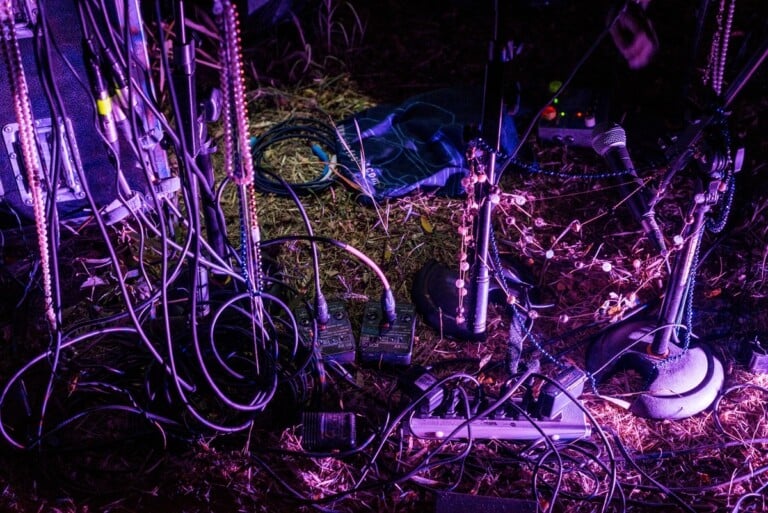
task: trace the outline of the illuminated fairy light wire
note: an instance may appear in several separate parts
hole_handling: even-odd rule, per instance
[[[705,85],[709,83],[717,96],[721,95],[725,71],[727,55],[730,39],[735,9],[736,1],[720,0],[716,21],[717,26],[714,31],[710,51],[708,64],[703,79]]]
[[[245,99],[244,73],[242,63],[240,30],[237,11],[231,1],[216,2],[215,11],[221,32],[220,58],[222,62],[221,83],[224,119],[224,163],[227,176],[239,189],[241,208],[241,223],[245,269],[243,271],[253,294],[257,295],[262,289],[262,282],[260,244],[261,239],[256,200],[256,193],[253,183],[253,163],[248,132],[248,114]]]
[[[51,266],[49,252],[49,236],[45,216],[45,203],[41,180],[42,168],[34,125],[29,92],[23,68],[21,53],[17,37],[12,1],[4,0],[0,6],[0,24],[2,28],[2,49],[7,65],[14,111],[19,128],[18,137],[29,186],[37,236],[44,300],[44,306],[46,318],[51,328],[56,329],[57,322],[53,299]]]
[[[221,84],[224,119],[224,162],[226,175],[238,188],[240,204],[240,220],[242,263],[242,273],[251,296],[251,308],[253,313],[251,327],[255,353],[266,350],[269,336],[264,329],[265,314],[261,296],[264,278],[262,269],[261,236],[253,175],[253,162],[248,131],[248,120],[241,49],[242,45],[238,15],[235,7],[230,0],[215,1],[214,10],[221,33],[221,42],[219,54],[222,65],[220,78]]]

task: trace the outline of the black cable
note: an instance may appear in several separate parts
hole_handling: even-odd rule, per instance
[[[334,127],[330,125],[311,118],[297,118],[284,121],[272,127],[254,140],[252,149],[254,168],[254,185],[263,192],[271,193],[280,196],[286,196],[291,194],[285,183],[290,186],[290,190],[301,195],[316,194],[328,188],[335,182],[332,164],[326,150],[335,151],[338,145],[338,138]],[[315,178],[301,182],[288,182],[284,180],[277,179],[277,171],[267,168],[267,152],[279,143],[297,140],[309,143],[316,158],[324,164],[323,171]]]
[[[557,380],[542,374],[533,374],[532,376],[541,379],[554,386],[585,414],[594,430],[603,442],[603,446],[606,448],[610,471],[610,485],[602,506],[601,511],[607,511],[608,507],[613,500],[613,495],[617,487],[618,479],[618,468],[615,456],[612,449],[607,435],[600,425],[592,412],[585,406],[567,389]]]
[[[609,476],[611,472],[610,467],[593,454],[575,444],[571,443],[557,448],[564,462],[572,464],[573,468],[565,468],[561,466],[556,468],[546,465],[545,458],[553,451],[549,450],[544,452],[537,461],[533,462],[535,479],[540,470],[562,473],[577,472],[589,478],[594,484],[591,492],[579,493],[568,490],[559,490],[559,495],[567,499],[581,501],[605,501],[601,497],[602,492],[599,477],[596,470],[590,469],[590,464],[596,465]],[[625,511],[626,505],[626,497],[622,489],[618,487],[621,497],[621,503],[618,511]],[[577,455],[562,454],[567,450],[575,451]],[[503,462],[493,462],[498,465]],[[579,460],[577,456],[584,456]],[[536,490],[536,484],[533,489]]]
[[[159,302],[164,312],[163,331],[167,344],[167,350],[172,353],[178,341],[168,320],[169,316],[169,304],[172,299],[164,290],[175,282],[179,275],[182,261],[190,255],[199,255],[204,252],[204,246],[199,242],[201,230],[198,213],[193,206],[187,211],[186,216],[190,233],[178,250],[170,242],[166,224],[167,220],[161,208],[162,201],[155,197],[156,211],[154,215],[158,217],[152,220],[152,214],[136,216],[139,239],[140,254],[144,256],[145,248],[148,252],[151,244],[148,238],[153,232],[163,239],[162,247],[159,251],[162,267],[159,290],[154,291],[150,299],[143,301],[136,301],[123,289],[123,296],[127,305],[127,311],[107,318],[107,322],[114,322],[130,317],[136,326],[133,332],[151,347],[154,343],[145,331],[145,326],[152,302]],[[322,499],[323,503],[335,501],[357,492],[385,486],[407,480],[421,472],[441,465],[458,464],[458,470],[455,481],[448,484],[450,490],[458,485],[469,463],[466,459],[472,448],[472,436],[470,440],[459,453],[441,457],[445,446],[442,444],[427,454],[422,465],[417,465],[405,472],[397,474],[388,479],[378,478],[369,483],[363,482],[352,490],[345,491],[330,499]],[[536,471],[558,472],[558,482],[551,486],[553,500],[560,496],[565,498],[569,496],[568,492],[560,489],[560,482],[568,466],[578,462],[577,455],[583,455],[587,461],[597,462],[597,456],[589,453],[587,449],[573,449],[577,454],[562,453],[562,446],[553,445],[540,452],[538,461],[527,460],[534,463]],[[303,376],[311,356],[301,361],[293,362],[293,358],[298,358],[295,338],[294,346],[284,352],[282,347],[270,347],[270,358],[274,358],[275,372],[281,374],[281,379]],[[360,454],[373,447],[376,437],[380,437],[380,449],[373,452],[368,468],[377,473],[385,466],[377,467],[379,457],[386,445],[392,443],[389,439],[398,425],[397,421],[388,421],[380,431],[366,439],[362,446],[347,454],[336,455],[345,457]],[[610,491],[602,506],[604,511],[609,503],[613,503],[615,491],[623,494],[621,487],[616,488],[615,469],[616,460],[610,453],[608,463],[598,463],[598,470],[585,469],[584,473],[593,482],[597,483],[599,476],[598,471],[606,472],[612,480]],[[296,324],[290,311],[285,306],[286,318],[272,316],[270,312],[262,322],[265,328],[276,330],[280,327],[289,332],[296,331]],[[315,237],[309,227],[307,237],[288,237],[267,241],[264,245],[284,242],[288,240],[305,240],[312,243],[319,242],[329,243],[342,249],[348,249],[349,245],[330,239]],[[280,183],[284,193],[290,191],[292,186],[269,171],[262,168],[263,175],[268,177],[272,186]],[[187,205],[191,206],[196,200],[189,189],[187,181],[181,192]],[[96,322],[104,322],[103,318],[96,321],[76,325],[68,335],[73,335],[77,330],[94,329]],[[463,388],[459,390],[462,397],[462,404],[469,418],[470,407],[467,393]],[[177,385],[180,378],[179,369],[165,367],[163,372],[172,376]],[[290,193],[299,207],[305,226],[309,224],[298,198]],[[292,135],[289,130],[283,134],[273,134],[272,143],[280,142],[282,136]],[[313,192],[314,182],[309,182],[304,184],[296,184],[299,188],[306,187],[308,192]],[[594,500],[597,492],[591,488],[583,498],[589,500]],[[138,133],[138,121],[134,113],[131,122],[134,133]],[[115,254],[115,248],[111,246],[111,260],[116,267],[119,262]],[[150,279],[150,270],[145,268],[142,258],[141,268],[146,280]],[[223,322],[217,326],[223,329],[237,329],[237,325],[232,326]],[[319,281],[319,265],[315,254],[315,278]],[[190,159],[183,147],[179,152],[182,159]],[[189,173],[196,173],[194,164],[189,162]],[[205,265],[202,259],[195,262],[194,267]],[[558,458],[558,464],[554,467],[551,462],[552,457]],[[95,212],[97,223],[102,222],[99,213]],[[287,358],[286,366],[279,365],[279,361]],[[312,457],[321,457],[323,454],[303,454]],[[160,358],[156,362],[165,365],[165,358]],[[122,283],[124,275],[118,271],[118,277]],[[57,429],[47,430],[46,435],[51,435]],[[104,227],[100,223],[99,228],[106,234]],[[296,369],[287,367],[291,364],[295,364]],[[245,309],[241,309],[244,315],[249,313]],[[174,257],[179,259],[178,263],[173,262]],[[135,81],[129,80],[131,84],[135,87]],[[196,298],[192,298],[192,304],[195,305]],[[179,141],[183,146],[183,137]],[[450,379],[458,379],[454,375]],[[195,315],[194,307],[191,314]],[[381,282],[387,288],[387,283]],[[196,346],[201,342],[196,340]],[[193,322],[198,321],[193,317]],[[88,335],[94,335],[96,331]]]
[[[282,244],[293,241],[302,240],[310,242],[318,242],[328,244],[344,250],[355,257],[361,262],[370,268],[376,274],[382,285],[383,289],[381,301],[382,311],[388,322],[393,323],[397,318],[395,299],[390,284],[382,270],[374,261],[359,250],[348,244],[328,237],[314,236],[287,235],[284,236],[262,241],[260,246],[265,247],[275,244]]]
[[[468,455],[472,446],[471,442],[466,444],[464,451],[447,459],[434,461],[428,464],[426,462],[433,458],[444,447],[451,441],[446,438],[423,458],[423,463],[410,470],[399,474],[391,478],[374,481],[367,484],[363,484],[368,471],[374,467],[374,463],[385,446],[389,437],[406,417],[411,413],[420,399],[413,402],[389,421],[379,434],[380,440],[369,459],[369,463],[363,470],[362,475],[357,484],[350,489],[335,493],[319,499],[313,499],[304,496],[292,487],[282,478],[265,462],[259,458],[255,460],[285,488],[290,492],[293,499],[306,504],[326,504],[333,503],[348,497],[355,493],[363,491],[376,489],[405,481],[425,470],[454,461],[458,461]],[[436,383],[423,393],[424,398],[434,389],[453,379],[466,379],[474,381],[471,376],[460,374],[455,374]]]
[[[611,428],[607,428],[608,432],[612,435],[614,442],[625,459],[638,473],[653,483],[657,489],[672,499],[685,510],[692,513],[696,513],[696,510],[686,501],[675,492],[676,489],[671,489],[653,477],[641,468],[630,456],[626,448],[617,433]]]
[[[715,400],[712,407],[714,412],[713,416],[715,425],[721,433],[731,438],[737,439],[736,437],[725,430],[719,415],[720,405],[724,398],[733,392],[748,389],[754,389],[768,396],[768,388],[751,383],[744,383],[742,384],[738,384],[730,387],[720,393]]]
[[[238,403],[228,397],[215,381],[206,367],[197,330],[193,328],[191,334],[198,366],[208,384],[218,398],[231,408],[256,411],[262,410],[276,392],[276,373],[266,393],[260,392],[253,397],[250,405]],[[190,305],[190,315],[194,321],[198,308],[198,298],[197,289],[199,277],[198,273],[201,244],[201,229],[198,199],[194,193],[186,198],[193,250],[189,273],[191,278]],[[161,54],[161,62],[167,78],[177,132],[178,154],[183,163],[182,170],[189,170],[192,166],[192,158],[187,145],[188,137],[182,125],[184,117],[181,113],[180,105],[167,54],[164,50]],[[225,426],[219,421],[211,422],[204,418],[191,403],[177,384],[177,391],[194,417],[208,427],[226,431],[243,429],[251,423],[246,422],[237,426]],[[170,329],[167,303],[164,299],[166,335],[170,365],[174,367],[174,344]],[[163,49],[165,38],[161,22],[162,16],[159,0],[155,4],[155,10],[158,21],[158,39]],[[189,189],[197,191],[200,182],[193,173],[187,174],[182,172],[181,177],[186,178]],[[250,315],[256,333],[263,333],[265,324],[257,321],[256,316]],[[166,262],[163,258],[163,273],[162,288],[166,291],[169,281],[166,272]],[[256,304],[252,298],[251,303],[256,309],[261,307]],[[255,347],[254,349],[254,359],[258,361]],[[163,248],[167,246],[163,235]],[[277,351],[277,344],[272,348]],[[184,187],[183,192],[189,192]],[[130,37],[126,34],[126,40]]]
[[[52,352],[51,369],[49,385],[43,396],[45,405],[52,391],[53,380],[57,374],[59,350],[64,339],[62,330],[60,275],[58,265],[59,224],[57,214],[57,202],[56,193],[62,162],[62,150],[59,146],[63,143],[69,144],[70,148],[76,148],[75,135],[69,130],[67,110],[63,102],[63,96],[57,84],[57,79],[54,75],[51,58],[54,49],[61,58],[68,64],[73,77],[89,92],[90,91],[66,58],[52,36],[45,5],[38,5],[39,22],[36,26],[37,62],[43,77],[42,83],[52,114],[51,130],[54,135],[52,157],[52,175],[49,186],[50,192],[48,222],[53,234],[51,250],[51,262],[54,279],[56,314],[59,327],[52,335],[56,340],[55,344],[56,350]],[[42,435],[42,419],[45,415],[44,405],[38,435]],[[83,182],[88,178],[82,175],[82,170],[78,169],[81,173],[79,181]],[[86,182],[83,186],[90,200],[91,199]],[[94,117],[94,125],[99,136],[98,123]],[[64,120],[61,126],[57,123],[58,118]],[[83,30],[87,31],[87,26],[83,25]],[[78,10],[82,17],[82,10]]]
[[[315,303],[314,313],[319,323],[324,326],[330,321],[330,315],[326,298],[323,294],[321,288],[319,259],[317,251],[317,245],[315,241],[310,239],[311,257],[314,273]],[[298,210],[306,231],[309,238],[314,237],[312,226],[306,211],[295,190],[295,186],[290,184],[281,177],[263,168],[262,172],[275,180],[281,185],[283,189],[292,199]]]

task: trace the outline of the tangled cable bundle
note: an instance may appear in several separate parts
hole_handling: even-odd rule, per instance
[[[217,145],[200,138],[208,121],[193,115],[195,126],[184,126],[197,101],[180,87],[179,62],[169,59],[169,41],[163,3],[156,0],[151,24],[127,1],[120,12],[106,0],[74,1],[88,58],[84,64],[69,61],[57,40],[60,29],[49,22],[49,2],[41,1],[34,36],[44,97],[56,119],[84,115],[60,99],[53,59],[69,62],[64,71],[95,100],[87,113],[115,168],[115,200],[109,206],[98,203],[83,169],[77,169],[85,196],[84,215],[72,220],[58,220],[49,182],[57,184],[62,148],[53,148],[51,164],[41,161],[15,30],[12,1],[0,3],[3,56],[9,66],[21,146],[32,196],[47,340],[9,372],[0,389],[0,437],[23,455],[34,455],[52,475],[79,454],[76,472],[51,477],[69,490],[119,492],[124,489],[110,476],[150,475],[162,466],[168,448],[218,441],[245,446],[237,472],[259,475],[276,500],[323,511],[345,511],[352,500],[429,492],[437,495],[500,488],[518,490],[531,510],[626,511],[634,507],[699,511],[690,499],[726,483],[674,486],[659,479],[652,469],[671,459],[768,442],[758,434],[747,440],[729,432],[720,415],[726,398],[745,392],[767,393],[757,385],[733,386],[720,395],[711,414],[725,441],[649,453],[630,447],[590,406],[602,399],[595,375],[585,372],[578,378],[592,385],[581,401],[570,385],[539,368],[537,358],[560,374],[576,367],[571,354],[587,338],[627,312],[648,308],[632,298],[603,316],[587,314],[590,321],[548,339],[539,333],[539,313],[550,306],[519,301],[506,275],[502,244],[492,233],[487,264],[505,299],[501,309],[510,319],[498,321],[504,362],[497,355],[439,360],[405,368],[382,360],[370,366],[336,359],[327,354],[328,326],[336,327],[343,316],[326,297],[329,276],[343,275],[349,262],[363,270],[366,291],[375,290],[381,326],[391,327],[402,320],[396,297],[404,288],[402,280],[388,278],[387,270],[399,271],[387,239],[381,260],[344,241],[316,232],[302,200],[315,199],[338,184],[362,191],[335,162],[340,137],[332,123],[295,115],[251,135],[238,13],[233,1],[216,0],[212,7],[219,38],[220,160],[204,153]],[[483,160],[492,152],[502,172],[592,184],[655,169],[579,172],[502,153],[476,138],[470,145],[465,190],[487,179]],[[469,194],[455,211],[459,234],[456,322],[466,322],[478,199]],[[104,294],[86,306],[67,304],[66,270],[59,249],[76,246],[92,235],[101,257],[77,259],[87,271],[91,294]],[[766,465],[736,471],[730,484],[744,483],[744,493],[728,505],[735,513],[764,502]],[[549,432],[560,417],[540,414],[543,389],[582,420],[583,435],[569,439]],[[503,193],[498,178],[485,199],[507,215],[498,222],[527,240],[515,217],[525,204]],[[289,233],[264,221],[265,198],[290,204],[304,233]],[[728,152],[722,199],[706,229],[720,234],[734,202],[733,156]],[[527,254],[548,264],[558,260],[563,239],[582,232],[581,221],[573,221]],[[278,154],[286,145],[308,151],[314,173],[287,173]],[[694,333],[694,279],[687,288],[681,326],[686,351]],[[722,36],[706,75],[720,91],[728,39]],[[399,240],[409,259],[435,228],[422,215],[419,235]],[[415,424],[438,414],[451,428],[419,438]],[[525,432],[525,438],[478,436],[480,427],[491,429]],[[326,273],[323,260],[330,252],[348,259]],[[152,26],[153,49],[135,42]],[[730,149],[730,132],[723,122],[717,134]],[[381,216],[368,234],[376,245],[375,228],[388,230]],[[696,270],[705,258],[697,247],[691,265]],[[108,97],[94,97],[94,83],[108,90]],[[585,57],[609,34],[607,26]],[[323,471],[343,467],[330,481]],[[724,24],[731,29],[733,2]],[[234,197],[235,213],[223,205]],[[558,327],[571,319],[558,317]]]

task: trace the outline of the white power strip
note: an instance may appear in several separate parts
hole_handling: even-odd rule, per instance
[[[581,406],[574,402],[565,407],[557,418],[544,420],[534,419],[528,420],[524,417],[515,418],[509,417],[480,417],[469,420],[465,418],[445,418],[434,416],[424,416],[412,417],[407,425],[408,432],[415,437],[427,439],[446,439],[465,440],[471,438],[475,440],[508,440],[531,441],[548,437],[553,440],[573,440],[588,437],[591,433],[591,427]]]

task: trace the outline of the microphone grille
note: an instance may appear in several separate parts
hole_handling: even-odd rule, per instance
[[[626,147],[626,134],[624,129],[618,124],[611,122],[607,122],[596,125],[592,132],[592,147],[600,156],[604,156],[607,151],[613,147]]]

